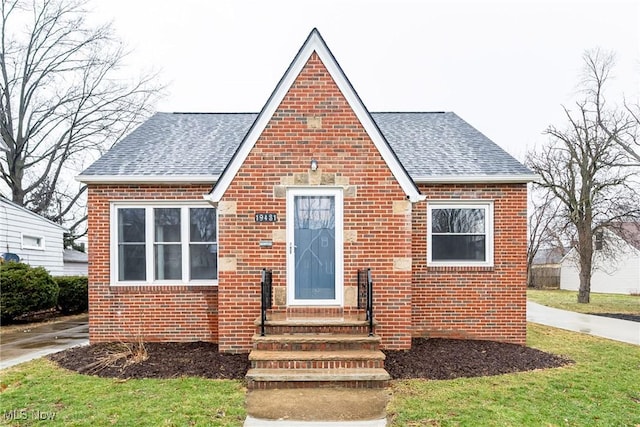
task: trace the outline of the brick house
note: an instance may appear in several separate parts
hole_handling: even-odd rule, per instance
[[[90,314],[90,341],[95,342],[142,338],[151,341],[212,341],[224,352],[246,352],[251,349],[261,302],[261,274],[263,267],[273,271],[272,318],[360,319],[363,311],[358,308],[357,270],[370,267],[374,286],[375,331],[384,349],[408,349],[413,337],[455,337],[525,344],[527,183],[533,179],[533,173],[452,112],[369,113],[317,30],[312,30],[260,113],[157,113],[111,149],[77,178],[88,185]]]

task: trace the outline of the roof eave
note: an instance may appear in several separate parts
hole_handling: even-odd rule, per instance
[[[219,179],[219,175],[141,175],[137,176],[131,175],[79,175],[74,178],[80,182],[87,184],[152,184],[163,183],[167,184],[178,183],[196,183],[213,184]]]
[[[413,179],[416,184],[456,184],[461,183],[465,184],[480,183],[527,183],[539,180],[539,175],[533,174],[525,174],[513,175],[507,174],[509,175],[451,175],[429,176],[418,176]]]

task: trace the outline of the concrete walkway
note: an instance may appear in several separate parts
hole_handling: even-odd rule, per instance
[[[597,336],[636,345],[640,345],[640,323],[631,321],[579,313],[562,310],[545,306],[529,301],[527,301],[527,321],[568,330]]]
[[[2,333],[0,347],[0,370],[9,367],[73,347],[83,345],[88,345],[88,315],[76,316],[69,320],[47,323],[33,328],[17,329],[13,332]]]

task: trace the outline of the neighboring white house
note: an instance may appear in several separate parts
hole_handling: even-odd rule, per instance
[[[72,249],[64,249],[63,258],[63,270],[65,276],[88,276],[88,255],[87,253]]]
[[[5,198],[0,195],[0,255],[8,253],[16,254],[21,261],[32,266],[41,266],[45,268],[53,275],[63,275],[63,235],[65,231],[63,227],[36,214],[20,206]]]
[[[640,223],[625,223],[620,230],[605,232],[602,236],[603,242],[596,242],[596,251],[594,260],[596,267],[591,280],[591,292],[600,293],[631,294],[640,294]],[[561,266],[560,288],[566,290],[579,290],[579,270],[576,250],[572,248],[562,260]],[[615,250],[599,250],[600,243]]]

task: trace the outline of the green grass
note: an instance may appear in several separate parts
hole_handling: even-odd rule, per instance
[[[590,298],[591,302],[588,304],[581,304],[577,302],[577,291],[553,290],[539,290],[529,289],[527,292],[527,299],[543,305],[566,310],[583,313],[619,313],[640,315],[640,296],[631,295],[611,294],[591,293]]]
[[[416,380],[392,381],[393,396],[388,410],[394,426],[640,426],[640,347],[533,324],[528,326],[528,344],[533,347],[572,358],[575,364],[559,368],[490,377],[438,381]],[[60,368],[44,358],[0,371],[0,425],[45,425],[35,419],[34,414],[55,414],[55,421],[46,425],[79,426],[241,426],[245,417],[244,400],[245,390],[241,381],[211,380],[196,378],[180,378],[168,380],[115,380],[77,374]],[[25,413],[26,420],[9,420],[4,416],[15,410],[19,418]]]
[[[393,398],[388,410],[392,417],[394,426],[640,426],[640,347],[546,327],[540,325],[530,324],[528,328],[528,345],[573,359],[576,363],[567,367],[498,376],[444,381],[405,380],[393,382]]]
[[[121,426],[241,426],[246,415],[244,407],[245,390],[241,381],[213,380],[198,378],[181,378],[166,380],[115,380],[77,374],[60,368],[45,359],[38,359],[0,372],[0,424],[26,426],[33,425],[98,426],[114,425]],[[55,414],[54,423],[37,420],[39,414],[43,416]],[[23,419],[9,420],[14,414]]]

